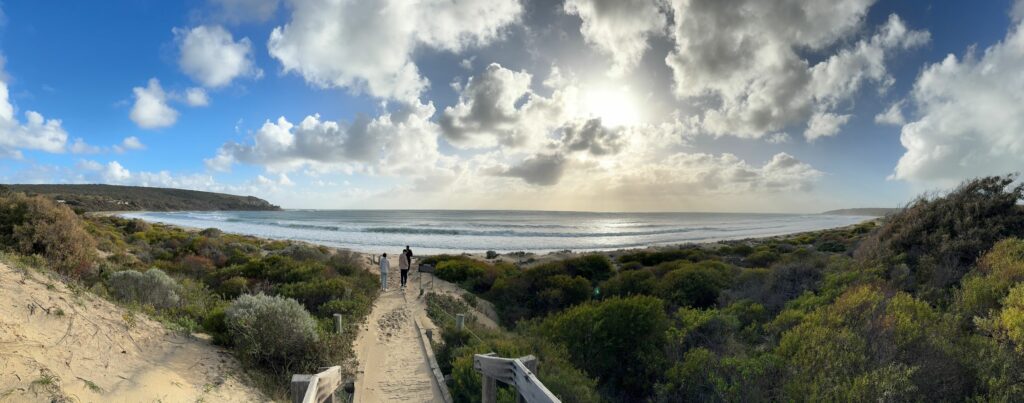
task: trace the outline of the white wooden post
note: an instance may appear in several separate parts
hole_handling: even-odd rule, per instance
[[[465,315],[463,314],[456,314],[456,330],[461,332],[464,328],[465,319]]]

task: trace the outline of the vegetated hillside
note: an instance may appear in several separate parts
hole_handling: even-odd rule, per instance
[[[892,208],[851,208],[847,209],[842,209],[832,210],[821,213],[823,215],[840,215],[863,216],[871,216],[882,217],[896,212],[900,209]]]
[[[79,212],[104,211],[204,211],[227,210],[280,210],[280,208],[260,198],[181,189],[93,184],[14,184],[0,186],[0,193],[6,188],[15,192],[21,192],[31,195],[41,195],[67,205]]]
[[[473,355],[492,351],[505,358],[534,354],[541,364],[537,377],[565,402],[878,401],[1024,401],[1024,207],[1024,186],[1014,186],[1015,175],[975,179],[942,196],[923,196],[887,217],[850,227],[779,237],[633,251],[610,258],[607,254],[590,254],[523,267],[496,259],[481,261],[464,256],[439,256],[423,260],[436,266],[436,275],[475,293],[475,298],[428,301],[428,312],[440,327],[443,340],[436,357],[443,372],[452,376],[452,394],[457,401],[479,402],[481,379],[473,369]],[[505,330],[488,330],[467,319],[466,326],[480,338],[458,331],[449,315],[466,312],[467,306],[482,298],[494,303]]]
[[[11,193],[0,195],[0,258],[22,262],[41,271],[54,272],[67,282],[69,288],[107,298],[138,315],[145,314],[174,329],[189,333],[202,332],[212,336],[213,342],[231,350],[263,390],[273,398],[284,401],[292,373],[315,373],[319,367],[342,365],[346,371],[354,371],[352,344],[360,324],[371,308],[379,287],[377,278],[363,269],[362,257],[351,252],[286,241],[273,241],[225,233],[212,228],[197,232],[141,221],[101,215],[78,216],[69,208],[46,197]],[[103,401],[150,401],[119,394]],[[338,333],[332,315],[343,314],[346,326]],[[11,376],[25,380],[41,375],[17,370]],[[0,402],[11,391],[0,376]],[[123,317],[124,327],[138,326],[134,316]],[[78,365],[79,354],[73,362],[60,357],[60,365]],[[176,394],[169,397],[175,401],[193,401]],[[0,375],[10,374],[10,368],[0,364]],[[4,343],[0,337],[0,357],[4,357]],[[4,334],[4,323],[0,320],[0,334]],[[52,376],[40,382],[54,383]]]

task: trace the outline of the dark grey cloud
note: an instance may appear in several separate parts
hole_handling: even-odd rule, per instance
[[[540,186],[551,186],[557,184],[561,179],[564,173],[566,166],[566,160],[564,156],[560,154],[542,155],[528,157],[518,164],[500,173],[501,176],[514,177],[519,178],[530,184]]]
[[[598,156],[616,154],[624,147],[626,129],[621,127],[609,128],[602,125],[600,118],[594,118],[589,120],[567,124],[560,130],[562,134],[562,142],[566,150],[570,152],[586,151],[593,155]]]

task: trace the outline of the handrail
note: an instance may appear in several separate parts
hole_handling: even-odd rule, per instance
[[[331,366],[333,367],[321,368],[321,372],[312,375],[306,374],[296,374],[292,376],[291,385],[291,395],[293,403],[315,403],[334,402],[334,396],[335,392],[342,384],[341,366]]]
[[[536,376],[537,361],[535,357],[531,355],[514,359],[498,357],[492,353],[474,355],[474,369],[482,375],[482,397],[483,403],[496,403],[497,388],[494,382],[498,381],[515,387],[520,396],[520,400],[529,403],[561,403],[561,400],[549,391]]]

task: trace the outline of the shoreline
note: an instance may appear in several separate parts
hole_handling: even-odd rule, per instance
[[[683,241],[631,246],[623,248],[609,248],[549,250],[537,251],[499,251],[495,249],[480,251],[463,250],[432,253],[417,253],[418,257],[442,255],[459,255],[468,256],[481,260],[499,260],[506,258],[514,259],[520,263],[527,261],[530,265],[541,262],[584,254],[602,254],[612,258],[628,253],[676,249],[688,246],[711,247],[727,242],[745,242],[775,240],[806,234],[854,227],[870,221],[878,221],[884,217],[866,217],[862,220],[851,224],[828,228],[776,233],[760,236],[736,238],[712,238],[696,241]],[[323,243],[302,239],[270,236],[266,234],[258,235],[224,230],[216,227],[198,227],[154,221],[133,217],[125,217],[126,214],[148,213],[145,211],[105,211],[86,213],[100,217],[116,217],[124,219],[140,219],[152,225],[160,225],[179,229],[193,234],[209,228],[215,228],[226,233],[270,241],[296,242],[336,250],[343,250],[357,254],[368,259],[388,251],[387,250],[373,251],[352,248],[334,244]],[[497,259],[485,259],[488,251],[494,251],[498,253]],[[396,250],[400,250],[402,246],[395,246]]]

